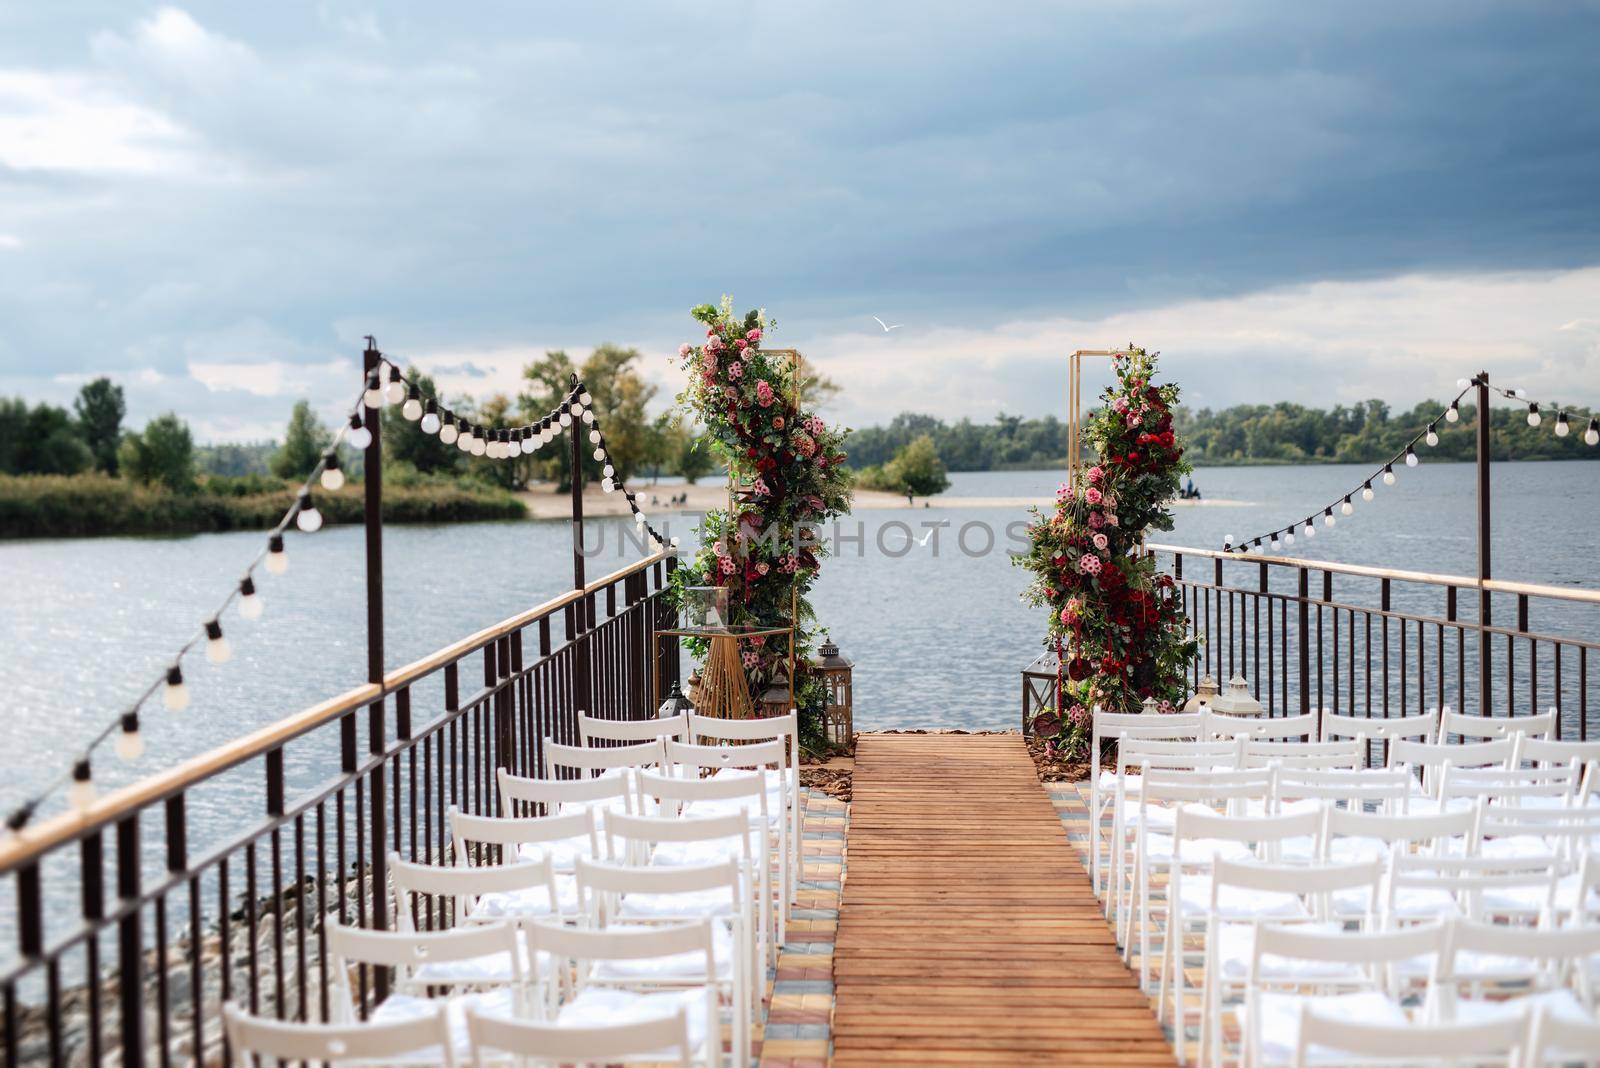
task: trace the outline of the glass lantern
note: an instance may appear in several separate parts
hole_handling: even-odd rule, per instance
[[[687,626],[693,628],[718,628],[727,626],[729,619],[729,589],[724,586],[693,586],[684,589],[684,606]]]
[[[826,686],[827,698],[824,714],[825,728],[829,744],[847,748],[853,737],[853,706],[852,685],[853,663],[841,655],[839,648],[830,638],[821,645],[815,667]]]

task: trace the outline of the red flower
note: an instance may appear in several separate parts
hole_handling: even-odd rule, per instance
[[[1089,676],[1092,670],[1089,662],[1080,657],[1069,662],[1067,673],[1069,678],[1074,681],[1081,681]]]

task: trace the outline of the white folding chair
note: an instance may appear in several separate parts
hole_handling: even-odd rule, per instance
[[[230,1001],[223,1006],[226,1033],[234,1054],[241,1064],[251,1064],[254,1057],[284,1062],[321,1062],[334,1065],[345,1064],[374,1065],[431,1063],[451,1068],[457,1063],[443,1001],[412,1017],[388,1022],[361,1022],[341,1024],[296,1023],[252,1015]]]
[[[1459,1065],[1463,1058],[1482,1064],[1487,1058],[1514,1058],[1527,1041],[1528,1023],[1523,1017],[1470,1023],[1420,1024],[1407,1021],[1373,1022],[1307,1005],[1302,1011],[1293,1067],[1373,1061],[1390,1065]]]
[[[1453,744],[1396,739],[1390,743],[1386,767],[1407,766],[1420,775],[1420,788],[1414,796],[1421,799],[1437,798],[1438,780],[1444,767],[1471,768],[1509,767],[1515,755],[1515,739],[1500,738],[1488,741]]]
[[[1386,863],[1396,845],[1409,850],[1415,848],[1429,855],[1462,855],[1472,847],[1477,820],[1476,811],[1421,815],[1372,813],[1352,809],[1329,808],[1324,814],[1321,859],[1326,862],[1346,863],[1378,859]],[[1454,911],[1454,899],[1447,891],[1420,890],[1399,892],[1392,900],[1386,899],[1386,919],[1425,920]],[[1336,919],[1359,919],[1365,917],[1369,904],[1365,898],[1335,892],[1330,900]]]
[[[1204,714],[1200,712],[1150,716],[1139,713],[1114,713],[1095,710],[1092,714],[1092,736],[1090,780],[1090,849],[1092,881],[1096,895],[1105,894],[1105,869],[1101,860],[1103,829],[1102,824],[1108,812],[1120,774],[1100,768],[1105,742],[1122,738],[1176,741],[1198,741],[1202,735]],[[1124,783],[1124,793],[1137,793],[1137,783]],[[1110,897],[1107,893],[1107,911],[1110,915]]]
[[[1284,1065],[1294,1060],[1300,1045],[1302,1012],[1307,1008],[1337,1019],[1402,1026],[1410,1021],[1399,1000],[1396,969],[1424,967],[1431,976],[1447,950],[1448,926],[1440,922],[1396,931],[1324,932],[1301,925],[1279,926],[1265,924],[1255,932],[1245,1003],[1240,1015],[1243,1052],[1242,1063],[1249,1066]]]
[[[555,984],[551,984],[547,1021],[575,1037],[585,1030],[687,1016],[687,1042],[693,1061],[711,1068],[721,1060],[721,1034],[718,1025],[718,994],[713,984],[668,991],[637,990],[633,982],[607,979],[599,966],[667,960],[694,955],[704,975],[716,975],[714,940],[711,921],[703,920],[668,926],[617,928],[601,930],[557,926],[548,922],[535,922],[524,928],[531,952],[547,953],[553,960],[569,964],[557,970],[565,977],[558,1000]],[[557,1053],[552,1031],[539,1036],[552,1042],[531,1052],[561,1062],[575,1060],[611,1063],[634,1055],[594,1048]],[[660,1059],[645,1054],[638,1059]]]
[[[694,1015],[689,1006],[665,1007],[663,1013],[637,1022],[566,1025],[507,1019],[468,1012],[466,1020],[473,1066],[480,1068],[510,1056],[517,1065],[555,1066],[579,1063],[587,1065],[644,1062],[688,1068],[697,1063],[708,1068],[716,1063],[704,1049],[705,1041],[695,1039]]]
[[[1576,760],[1581,766],[1600,761],[1600,741],[1556,740],[1524,735],[1518,750],[1518,756],[1521,761],[1530,762],[1538,766],[1557,764],[1570,764]]]
[[[1600,807],[1532,808],[1490,802],[1479,809],[1476,831],[1479,854],[1488,857],[1531,857],[1552,859],[1559,869],[1554,899],[1549,902],[1553,919],[1569,915],[1584,909],[1581,865],[1586,858],[1600,854]],[[1535,911],[1544,903],[1537,888],[1510,889],[1489,892],[1486,896],[1490,908],[1509,908],[1526,913]]]
[[[658,739],[689,740],[689,727],[682,716],[636,720],[609,720],[579,712],[577,722],[580,744],[588,748],[598,741],[638,743]]]
[[[664,740],[658,738],[650,741],[597,748],[565,745],[546,737],[543,744],[544,766],[543,770],[545,778],[557,778],[556,769],[563,768],[578,772],[578,777],[583,777],[589,773],[603,774],[621,769],[631,769],[665,767],[665,755]]]
[[[1257,716],[1238,716],[1209,711],[1205,719],[1205,734],[1208,739],[1244,736],[1261,740],[1315,739],[1318,730],[1317,717],[1312,713],[1281,717]]]
[[[575,890],[563,901],[551,860],[543,856],[484,867],[433,865],[407,862],[391,851],[388,866],[396,900],[397,926],[404,933],[418,930],[417,916],[433,917],[437,911],[437,922],[443,925],[497,923],[503,920],[563,914],[575,915],[578,909]]]
[[[691,779],[639,772],[640,796],[653,799],[663,812],[678,816],[615,818],[608,824],[608,834],[634,842],[654,842],[648,853],[651,863],[671,865],[702,862],[727,856],[737,857],[752,865],[752,883],[757,889],[759,917],[772,965],[786,935],[786,916],[780,896],[784,891],[773,886],[773,873],[776,869],[781,883],[784,869],[781,847],[776,843],[767,803],[770,798],[761,780],[755,778]],[[780,832],[785,828],[781,818],[777,825]],[[734,827],[745,829],[735,837]],[[721,817],[722,823],[709,822]]]
[[[1143,768],[1148,767],[1163,770],[1204,772],[1236,770],[1242,741],[1235,739],[1208,741],[1155,739],[1126,735],[1119,738],[1109,806],[1112,825],[1107,847],[1109,870],[1104,905],[1108,920],[1120,929],[1126,925],[1125,913],[1126,895],[1130,890],[1132,836],[1142,824],[1170,832],[1175,808],[1165,803],[1147,806],[1140,803]]]
[[[1549,913],[1555,902],[1559,877],[1565,871],[1554,854],[1505,857],[1416,855],[1404,853],[1397,842],[1391,851],[1383,912],[1385,927],[1419,918],[1452,918],[1457,915],[1472,919],[1494,918],[1530,923]],[[1438,909],[1430,911],[1427,901],[1438,899]],[[1402,907],[1409,898],[1410,908]]]
[[[1566,1065],[1582,1062],[1588,1056],[1593,1064],[1593,1051],[1600,1050],[1600,1019],[1577,1021],[1565,1019],[1554,1013],[1536,1010],[1530,1023],[1527,1053],[1523,1063],[1524,1068],[1538,1068],[1551,1063]]]
[[[1242,767],[1264,767],[1273,765],[1286,769],[1343,769],[1354,770],[1364,766],[1365,739],[1361,738],[1324,742],[1290,742],[1265,740],[1247,736],[1243,738]]]
[[[1438,708],[1422,713],[1396,717],[1358,716],[1322,711],[1320,740],[1324,741],[1365,736],[1367,745],[1363,753],[1364,765],[1372,766],[1371,747],[1373,743],[1381,743],[1379,765],[1388,764],[1387,754],[1389,743],[1397,739],[1412,739],[1431,743],[1437,739],[1440,714]]]
[[[577,882],[589,925],[596,929],[711,920],[716,971],[708,976],[696,955],[645,961],[603,962],[596,967],[596,978],[663,989],[710,984],[726,989],[732,1017],[732,1049],[750,1050],[749,1022],[752,1014],[760,1010],[760,994],[754,991],[755,944],[752,899],[747,870],[730,858],[706,864],[677,867],[641,867],[579,860]]]
[[[1461,920],[1453,923],[1449,948],[1436,981],[1432,1010],[1441,1021],[1467,1020],[1526,1015],[1539,1008],[1564,1019],[1593,1019],[1595,1007],[1593,964],[1600,959],[1600,925],[1528,928]],[[1518,991],[1511,997],[1483,998],[1484,991],[1513,989]]]
[[[710,774],[706,781],[731,781],[746,779],[759,783],[763,791],[762,815],[771,830],[778,868],[777,884],[779,916],[785,925],[797,890],[795,855],[799,846],[791,838],[792,823],[788,806],[789,793],[784,776],[787,747],[782,739],[722,745],[666,743],[668,760],[687,779]],[[743,808],[755,815],[748,801],[725,798],[698,800],[685,805],[683,812],[695,814],[717,814]]]
[[[1519,735],[1542,739],[1548,738],[1556,728],[1557,713],[1553,709],[1545,713],[1516,717],[1496,717],[1452,712],[1447,707],[1442,713],[1437,741],[1446,743],[1452,735],[1459,736],[1463,741],[1485,739],[1510,738]]]
[[[591,808],[564,815],[522,818],[486,817],[469,815],[452,806],[447,810],[447,819],[453,839],[457,866],[485,867],[505,862],[511,858],[530,860],[548,857],[557,876],[556,881],[560,895],[558,903],[563,914],[575,915],[577,897],[569,878],[578,856],[602,857],[596,814]]]
[[[699,745],[733,741],[751,742],[776,740],[786,744],[787,766],[778,772],[764,770],[760,772],[770,788],[781,782],[790,823],[788,838],[791,869],[789,886],[797,889],[802,878],[803,852],[802,818],[803,810],[799,776],[800,762],[798,712],[793,710],[783,715],[734,719],[706,716],[691,712],[687,717],[690,733],[689,741]],[[712,776],[738,774],[738,770],[718,770]]]
[[[551,779],[516,776],[503,767],[496,769],[503,813],[513,817],[538,817],[569,814],[586,809],[594,809],[603,814],[608,811],[632,813],[635,791],[630,768],[620,768],[591,778],[569,779]]]
[[[1384,867],[1382,859],[1339,865],[1266,864],[1217,858],[1210,874],[1211,899],[1203,916],[1203,952],[1200,1043],[1202,1064],[1222,1063],[1221,1020],[1223,1001],[1232,987],[1242,991],[1249,979],[1255,936],[1265,911],[1277,926],[1294,919],[1286,915],[1292,902],[1300,902],[1305,922],[1324,932],[1339,932],[1343,925],[1332,921],[1331,895],[1338,893],[1365,895],[1367,901],[1369,930],[1376,913]],[[1184,970],[1180,965],[1172,970],[1174,1034],[1184,1034]],[[1300,972],[1302,980],[1328,974],[1326,968]],[[1164,990],[1157,1005],[1164,1007],[1166,999]]]
[[[1459,768],[1450,763],[1442,768],[1439,778],[1438,801],[1441,808],[1462,807],[1480,799],[1506,804],[1533,807],[1567,807],[1576,799],[1581,782],[1579,766],[1575,764],[1522,767],[1514,763],[1512,767],[1476,768]]]

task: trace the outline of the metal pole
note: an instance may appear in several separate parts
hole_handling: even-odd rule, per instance
[[[384,676],[384,631],[382,555],[382,470],[381,409],[368,406],[364,410],[364,424],[372,436],[364,457],[364,514],[367,614],[368,682],[382,684]],[[376,929],[386,929],[388,895],[386,861],[385,767],[380,761],[372,768],[369,792],[369,827],[372,846],[369,914]],[[381,754],[385,749],[384,724],[385,700],[382,695],[368,707],[369,754]],[[368,337],[363,363],[367,377],[379,369],[381,357],[374,338]],[[377,967],[374,977],[374,996],[381,1001],[388,993],[388,970]]]
[[[1479,589],[1479,685],[1480,715],[1492,716],[1491,657],[1490,636],[1487,629],[1491,622],[1491,594],[1482,584],[1491,577],[1491,498],[1490,479],[1491,443],[1489,402],[1490,392],[1488,371],[1480,371],[1477,381],[1477,550]]]
[[[583,444],[582,423],[575,418],[569,428],[570,452],[571,515],[573,545],[574,589],[580,591],[586,587],[584,551],[583,502]],[[575,707],[578,712],[593,713],[589,650],[586,635],[592,622],[589,618],[591,607],[587,598],[579,598],[574,605],[574,632],[572,638],[574,644],[573,677]],[[577,391],[580,383],[576,373],[570,375],[569,391]]]

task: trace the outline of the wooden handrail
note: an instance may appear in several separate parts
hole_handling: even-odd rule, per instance
[[[7,873],[63,843],[184,790],[241,763],[264,754],[301,735],[371,703],[511,633],[673,555],[672,550],[662,550],[577,589],[566,592],[386,674],[382,685],[371,683],[358,686],[189,759],[165,771],[155,773],[101,797],[83,809],[69,811],[22,830],[0,844],[0,873]]]
[[[1482,580],[1467,576],[1413,571],[1253,553],[1228,552],[1156,543],[1150,543],[1145,547],[1152,552],[1163,552],[1191,557],[1233,560],[1294,568],[1303,568],[1353,576],[1394,580],[1546,598],[1600,605],[1600,590],[1554,586],[1496,579]]]

